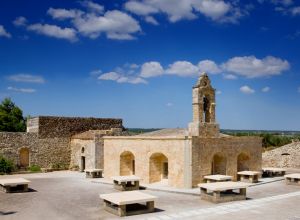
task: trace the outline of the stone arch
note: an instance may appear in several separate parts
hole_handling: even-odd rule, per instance
[[[158,182],[164,179],[168,179],[168,159],[164,154],[160,153],[154,153],[150,156],[149,165],[149,182],[151,183]]]
[[[237,156],[237,169],[238,173],[240,171],[249,171],[250,167],[250,156],[247,154],[243,152],[241,153]]]
[[[129,151],[124,151],[120,156],[120,176],[133,175],[135,174],[135,158],[133,153]]]
[[[26,147],[22,148],[21,148],[19,152],[19,155],[20,167],[28,167],[29,165],[29,149]]]
[[[227,164],[227,160],[226,156],[220,153],[216,153],[212,158],[212,163],[211,172],[213,175],[218,174],[226,175]]]

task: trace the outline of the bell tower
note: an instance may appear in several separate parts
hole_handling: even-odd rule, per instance
[[[210,79],[206,73],[203,73],[199,78],[196,84],[193,88],[192,96],[193,96],[192,106],[193,108],[193,121],[189,125],[189,135],[194,136],[215,137],[219,136],[219,126],[215,120],[215,109],[216,105],[215,100],[215,89],[211,85]]]

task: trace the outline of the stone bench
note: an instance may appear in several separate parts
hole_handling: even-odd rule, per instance
[[[201,199],[216,203],[227,202],[232,201],[245,200],[246,198],[246,188],[252,184],[241,182],[237,182],[227,181],[225,182],[217,182],[211,183],[197,184],[200,188],[201,194]],[[234,190],[238,190],[238,192],[234,192]]]
[[[232,176],[222,175],[206,175],[208,176],[204,176],[204,182],[208,183],[217,182],[231,181],[232,180]]]
[[[286,170],[282,168],[276,168],[269,167],[265,168],[262,168],[263,174],[262,172],[263,177],[269,177],[280,176],[284,176],[286,172]]]
[[[127,192],[122,192],[106,194],[102,194],[101,193],[100,198],[104,200],[104,209],[109,212],[111,213],[122,217],[123,216],[142,214],[147,213],[154,212],[154,202],[157,198],[157,197],[136,191],[129,191]]]
[[[261,173],[257,171],[241,171],[237,173],[238,181],[246,182],[251,183],[257,183],[258,181],[258,179]]]
[[[300,173],[295,173],[293,174],[289,174],[284,176],[286,181],[286,184],[291,185],[296,185],[300,186]]]
[[[142,178],[132,175],[130,176],[116,176],[112,177],[114,185],[114,188],[118,190],[123,191],[139,190],[139,182],[141,179]]]
[[[86,174],[86,178],[102,178],[102,174],[103,170],[101,169],[86,169],[85,172]]]
[[[16,192],[27,192],[28,190],[28,185],[30,182],[30,181],[23,178],[13,178],[9,179],[0,179],[0,186],[1,190],[7,193]]]

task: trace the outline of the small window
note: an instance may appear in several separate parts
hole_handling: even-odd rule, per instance
[[[289,156],[291,154],[287,153],[283,153],[280,155],[285,156]]]
[[[84,147],[82,147],[81,152],[82,153],[84,153],[85,150]]]

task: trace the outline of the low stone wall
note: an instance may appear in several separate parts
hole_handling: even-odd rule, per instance
[[[90,118],[70,117],[38,116],[40,117],[30,119],[27,124],[32,126],[35,128],[28,131],[37,131],[39,135],[39,138],[66,137],[70,137],[75,134],[81,133],[90,130],[108,130],[112,128],[116,128],[123,129],[122,123],[122,119],[102,118]],[[36,123],[38,123],[38,128],[36,127]],[[34,121],[35,123],[31,122]]]
[[[293,168],[300,169],[300,142],[295,142],[290,144],[277,148],[273,150],[264,152],[262,157],[263,159],[263,166],[266,167],[276,167],[289,168]]]
[[[40,167],[47,168],[55,167],[59,166],[68,168],[70,161],[70,156],[71,154],[69,144],[70,138],[47,138],[39,139],[37,133],[9,132],[0,132],[0,154],[14,161],[15,164],[20,165],[20,150],[23,148],[29,148],[29,163],[39,165]]]

